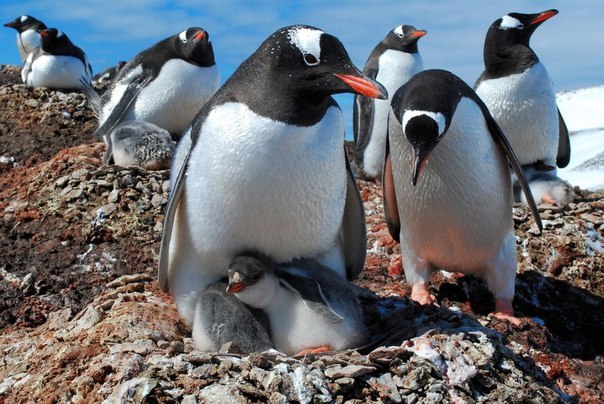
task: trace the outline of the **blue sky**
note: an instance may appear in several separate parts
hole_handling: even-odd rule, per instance
[[[442,68],[450,70],[472,85],[483,68],[482,51],[486,30],[494,20],[511,11],[530,13],[556,8],[560,13],[540,26],[532,37],[531,44],[550,73],[557,90],[567,90],[604,84],[604,37],[601,26],[604,15],[604,0],[568,0],[564,1],[520,0],[491,1],[477,0],[421,0],[375,1],[367,0],[321,1],[317,0],[297,1],[185,0],[178,1],[144,0],[115,1],[109,0],[3,0],[0,5],[1,24],[24,14],[29,14],[64,32],[87,53],[95,73],[122,60],[128,60],[137,53],[156,42],[191,26],[201,26],[209,32],[223,81],[252,53],[264,39],[279,27],[299,23],[313,25],[338,37],[343,43],[355,64],[361,69],[373,47],[394,27],[401,24],[410,24],[429,33],[418,42],[426,68]],[[16,30],[0,27],[0,64],[20,64],[15,40]],[[342,95],[337,97],[349,123],[351,115],[352,95]],[[348,124],[347,137],[351,136]]]

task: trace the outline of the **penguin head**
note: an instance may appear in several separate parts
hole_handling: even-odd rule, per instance
[[[403,134],[410,145],[413,153],[412,164],[412,181],[415,186],[419,177],[430,155],[434,149],[447,133],[461,96],[457,90],[453,87],[448,79],[452,74],[443,70],[428,70],[417,74],[397,91],[392,98],[391,104],[393,112],[402,129]]]
[[[173,47],[178,57],[200,66],[206,67],[213,66],[215,63],[213,48],[209,38],[208,32],[199,27],[190,27],[171,38]]]
[[[373,98],[387,99],[387,91],[381,84],[373,80],[360,71],[352,62],[342,43],[336,37],[310,26],[296,25],[283,28],[277,31],[261,45],[256,56],[263,59],[262,63],[271,64],[267,70],[273,79],[280,81],[284,88],[299,95],[308,100],[319,101],[333,94],[348,92],[362,95]]]
[[[387,49],[393,49],[409,53],[417,53],[418,51],[417,43],[420,38],[426,35],[427,31],[423,30],[418,30],[414,27],[410,25],[399,25],[392,30],[386,37],[383,42]]]
[[[240,293],[249,287],[267,282],[268,274],[273,274],[275,270],[275,263],[269,258],[261,254],[254,252],[245,252],[233,258],[228,267],[228,273],[229,281],[226,291],[233,294]]]
[[[61,51],[64,51],[73,46],[71,40],[61,31],[55,28],[48,28],[40,31],[41,41],[41,47],[44,51],[55,54],[60,54]]]
[[[532,14],[515,13],[517,12],[510,13],[497,20],[491,25],[487,39],[489,39],[489,35],[494,38],[493,40],[524,45],[528,47],[531,36],[538,26],[539,26],[545,21],[558,14],[558,10],[552,9],[538,13]]]
[[[14,20],[10,22],[4,24],[5,27],[15,28],[14,29],[21,33],[29,29],[33,29],[39,31],[47,28],[44,23],[31,16],[27,15],[23,15],[18,17]]]

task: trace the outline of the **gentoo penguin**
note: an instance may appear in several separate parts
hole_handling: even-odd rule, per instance
[[[39,31],[46,29],[47,27],[43,22],[31,16],[23,15],[14,20],[3,25],[6,27],[14,28],[17,32],[17,45],[22,62],[25,62],[29,54],[35,49],[40,47],[41,41]]]
[[[179,143],[171,169],[171,192],[164,223],[159,264],[159,279],[162,290],[171,290],[181,315],[193,325],[193,336],[201,350],[206,339],[199,318],[206,308],[199,304],[200,295],[208,285],[225,276],[227,267],[232,258],[243,250],[258,250],[280,264],[298,258],[313,259],[348,278],[355,278],[363,270],[366,247],[366,235],[363,206],[344,148],[344,121],[342,112],[331,94],[351,92],[379,98],[388,97],[385,89],[354,66],[342,44],[336,37],[310,26],[296,25],[278,29],[243,63],[197,115]]]
[[[54,28],[49,28],[40,31],[41,41],[41,46],[30,53],[22,68],[21,75],[24,83],[33,87],[43,87],[59,89],[77,89],[81,87],[81,82],[91,83],[92,69],[84,52],[78,47],[73,44],[66,34]]]
[[[497,20],[490,26],[485,39],[484,53],[485,70],[478,79],[474,87],[478,95],[484,102],[508,139],[521,164],[526,170],[529,166],[540,171],[555,170],[556,166],[565,167],[570,159],[570,143],[568,130],[556,104],[555,93],[552,81],[545,68],[529,45],[531,36],[538,26],[558,13],[557,9],[534,14],[510,13]]]
[[[422,59],[418,51],[417,41],[427,33],[423,30],[418,30],[410,25],[401,25],[394,28],[372,51],[363,70],[366,75],[378,81],[392,94],[414,75],[424,69]],[[377,100],[357,94],[354,101],[353,118],[353,129],[356,149],[365,173],[368,178],[381,178],[383,167],[386,144],[387,121],[390,105],[389,100]]]
[[[117,65],[109,67],[105,69],[99,73],[93,76],[93,81],[100,83],[105,82],[109,83],[115,78],[120,70],[126,63],[126,61],[119,61]]]
[[[531,166],[528,166],[524,168],[524,173],[534,198],[537,203],[544,203],[552,205],[565,204],[573,201],[575,195],[573,186],[566,181],[560,178],[552,171],[540,171]],[[527,204],[527,201],[515,176],[513,176],[513,182],[514,198],[516,202]]]
[[[502,316],[513,317],[512,303],[516,270],[516,244],[512,216],[513,199],[509,163],[513,167],[525,192],[537,224],[542,228],[538,212],[520,166],[504,135],[484,104],[471,88],[450,72],[442,70],[427,70],[417,74],[397,91],[392,98],[392,110],[389,117],[389,142],[383,178],[384,210],[391,235],[400,242],[402,263],[407,281],[412,287],[412,299],[424,304],[435,301],[427,290],[431,272],[440,269],[473,274],[484,279],[496,299],[495,312]]]
[[[276,349],[288,355],[298,355],[308,352],[321,352],[346,349],[360,345],[364,340],[364,327],[362,310],[349,281],[344,277],[314,261],[298,260],[286,265],[277,266],[275,262],[266,256],[258,253],[248,252],[235,257],[228,266],[229,284],[227,290],[249,306],[263,310],[268,316],[271,337]]]
[[[161,170],[169,168],[173,155],[175,146],[170,136],[169,132],[151,123],[140,121],[127,121],[121,123],[113,129],[110,134],[114,164],[121,166],[138,166],[150,170]]]
[[[195,115],[217,90],[220,83],[220,73],[215,62],[212,44],[209,39],[209,35],[203,28],[192,27],[159,42],[138,54],[121,68],[116,78],[101,98],[99,120],[99,127],[94,133],[100,137],[104,136],[121,121],[136,120],[150,122],[167,130],[178,140]]]

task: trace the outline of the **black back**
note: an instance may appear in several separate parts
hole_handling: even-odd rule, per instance
[[[85,55],[82,49],[74,45],[67,35],[61,31],[55,28],[50,28],[40,31],[41,39],[41,50],[47,53],[57,56],[69,56],[76,57],[82,61],[86,66],[86,60]]]
[[[485,40],[483,56],[484,56],[485,69],[479,78],[475,86],[475,89],[479,82],[483,80],[503,77],[512,74],[521,73],[536,64],[539,60],[535,52],[531,49],[529,44],[531,36],[538,26],[548,18],[540,19],[540,17],[547,13],[552,16],[556,14],[558,10],[548,10],[541,13],[531,14],[515,13],[511,13],[493,22],[487,32]],[[518,27],[502,28],[502,23],[504,19],[510,17],[516,19],[522,24]]]

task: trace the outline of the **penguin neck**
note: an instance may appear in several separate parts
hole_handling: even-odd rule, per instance
[[[274,273],[266,273],[256,284],[248,286],[246,289],[238,293],[238,298],[245,303],[255,308],[262,309],[270,309],[275,303],[275,299],[279,298],[279,288],[278,279]]]
[[[523,72],[535,65],[539,60],[537,56],[531,48],[522,44],[516,44],[505,46],[498,46],[489,49],[485,48],[484,57],[486,78],[497,78],[513,74],[518,74]]]

